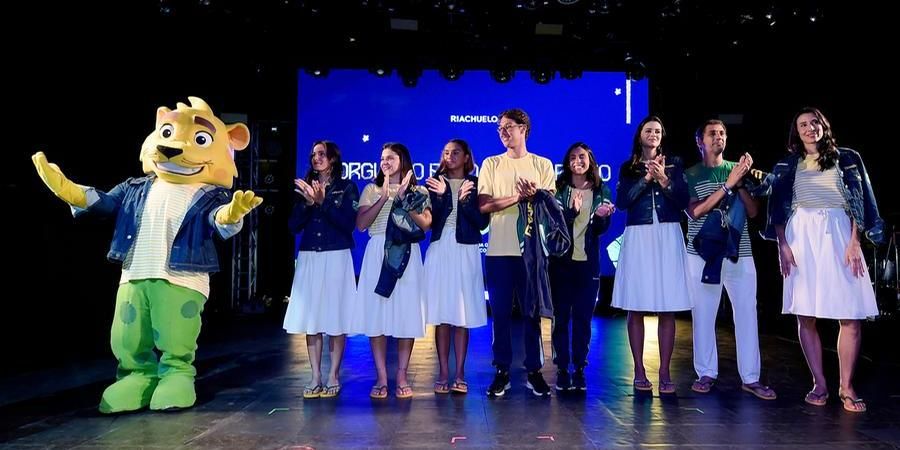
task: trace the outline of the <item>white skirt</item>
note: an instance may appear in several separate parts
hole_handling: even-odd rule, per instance
[[[783,292],[783,313],[830,319],[864,319],[879,315],[873,287],[866,267],[863,277],[854,276],[849,266],[844,263],[845,254],[852,229],[850,218],[843,209],[798,208],[786,224],[785,236],[794,256],[797,267],[791,267],[790,275],[784,279]]]
[[[352,257],[349,249],[322,252],[306,251],[299,252],[290,297],[290,301],[285,315],[283,328],[289,333],[300,334],[312,334],[325,333],[333,336],[347,333],[349,329],[350,317],[356,297],[356,287]]]
[[[654,312],[673,312],[693,309],[687,286],[686,261],[686,251],[680,223],[658,223],[654,214],[654,224],[625,226],[614,282],[611,306],[629,311]]]
[[[441,239],[429,245],[425,259],[425,284],[426,322],[433,325],[448,324],[460,327],[473,328],[487,324],[487,307],[484,294],[484,287],[481,255],[477,244],[461,244],[455,241],[455,228],[444,228]]]
[[[353,334],[364,334],[370,337],[385,335],[400,338],[420,338],[425,336],[425,319],[423,296],[424,268],[418,243],[411,244],[410,259],[401,278],[399,278],[390,297],[386,298],[375,293],[383,262],[385,236],[381,234],[370,237],[364,254],[357,292],[357,298],[352,315],[350,327]]]

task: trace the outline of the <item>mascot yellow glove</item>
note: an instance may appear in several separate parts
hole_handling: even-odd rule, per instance
[[[56,164],[49,163],[43,152],[37,152],[32,157],[33,162],[40,177],[52,192],[58,197],[69,204],[76,207],[83,208],[87,207],[87,201],[85,193],[83,189],[71,181],[64,175]]]
[[[263,198],[257,196],[251,191],[241,191],[239,190],[234,192],[231,202],[217,211],[215,218],[218,223],[224,225],[233,224],[239,222],[244,216],[263,202]]]

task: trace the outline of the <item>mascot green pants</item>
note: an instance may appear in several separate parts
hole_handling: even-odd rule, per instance
[[[101,412],[110,413],[137,410],[149,406],[156,410],[188,407],[194,404],[196,397],[194,386],[195,369],[193,363],[201,326],[201,314],[206,298],[199,292],[171,284],[167,280],[153,279],[126,282],[118,288],[115,314],[111,330],[111,348],[118,361],[117,382],[111,385],[104,391],[100,406]],[[162,353],[158,360],[154,347]]]

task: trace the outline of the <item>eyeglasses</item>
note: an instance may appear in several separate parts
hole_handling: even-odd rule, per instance
[[[501,132],[506,131],[508,134],[512,128],[524,126],[524,124],[506,124],[508,125],[498,127],[497,130],[498,133],[503,133]]]

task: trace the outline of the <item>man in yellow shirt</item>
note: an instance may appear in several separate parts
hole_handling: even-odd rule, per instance
[[[526,271],[517,236],[518,203],[533,196],[538,189],[555,191],[555,173],[552,162],[548,159],[528,152],[526,142],[531,130],[530,117],[520,109],[510,109],[500,114],[498,129],[500,139],[507,150],[502,154],[489,157],[483,161],[479,172],[478,197],[481,212],[490,214],[490,233],[485,263],[493,320],[493,364],[497,370],[495,377],[487,393],[492,396],[501,396],[511,387],[509,373],[512,357],[510,329],[513,296],[521,303],[524,297]],[[524,320],[525,367],[528,372],[528,386],[537,396],[550,396],[550,389],[540,372],[543,362],[540,319],[525,316]]]

